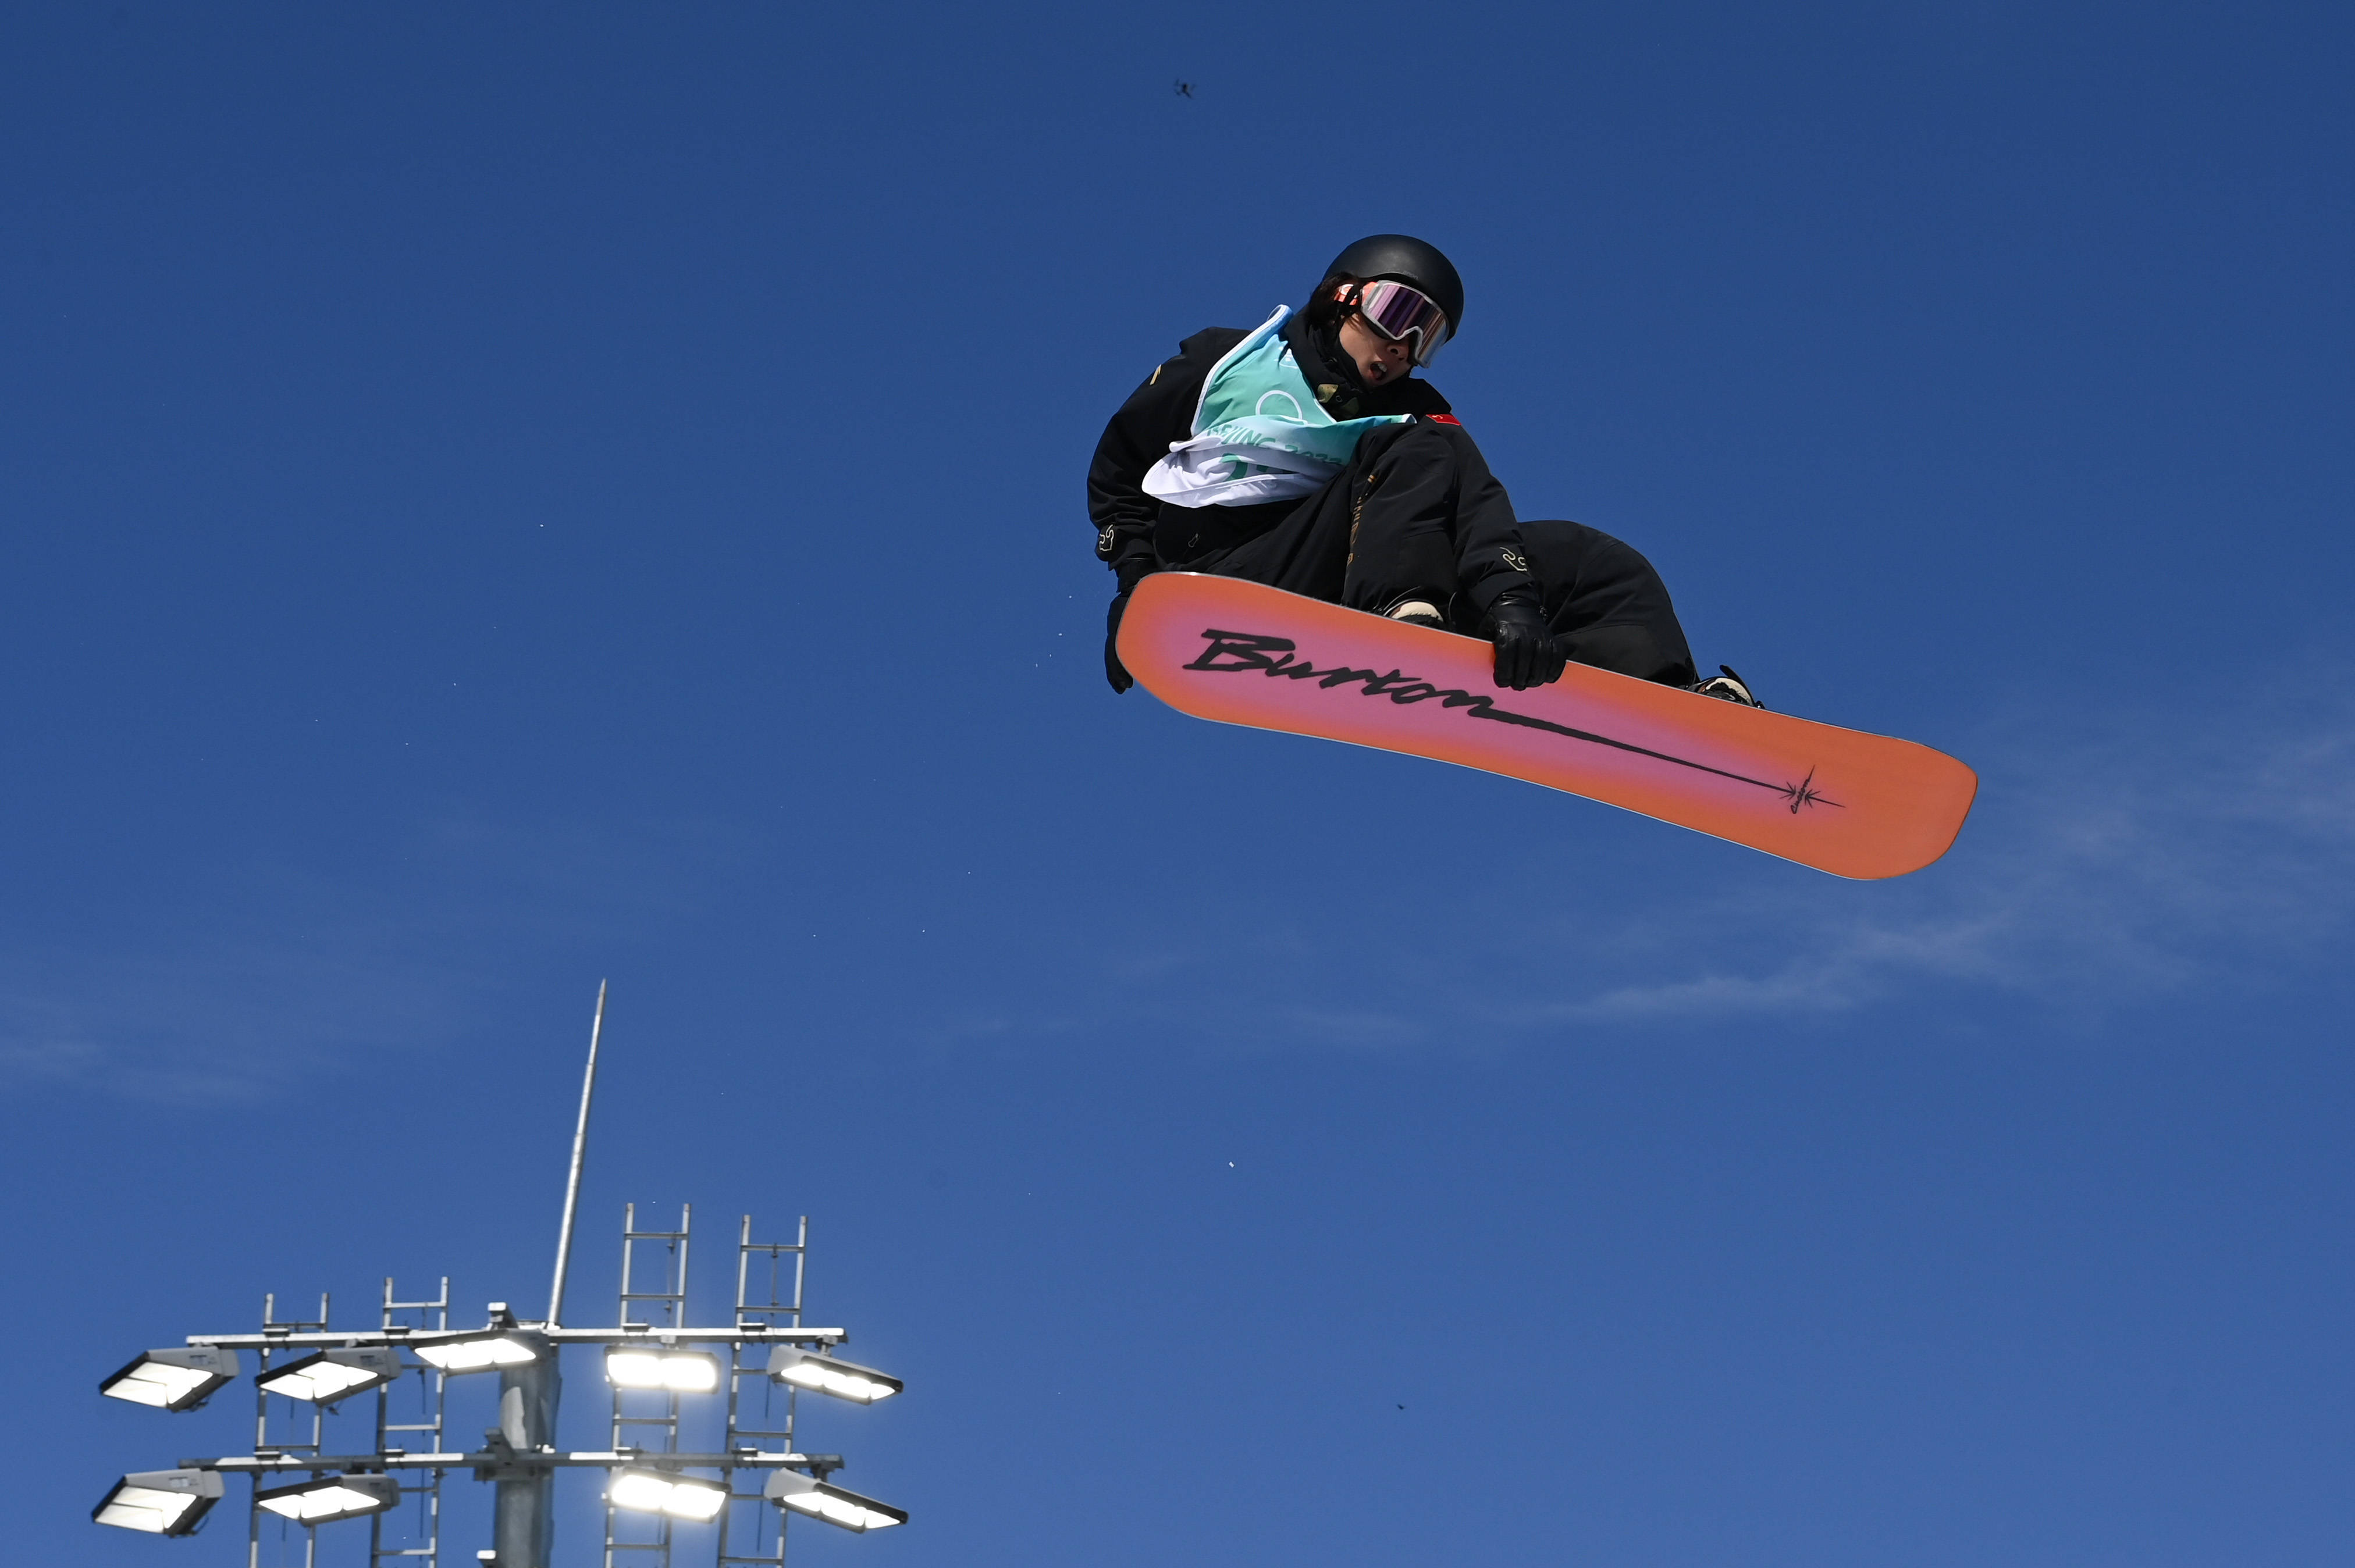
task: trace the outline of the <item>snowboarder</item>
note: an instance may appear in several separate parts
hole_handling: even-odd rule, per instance
[[[1610,535],[1571,521],[1522,521],[1445,398],[1412,372],[1430,364],[1461,323],[1465,295],[1456,270],[1435,247],[1407,236],[1380,234],[1351,244],[1329,265],[1303,312],[1282,307],[1256,329],[1209,328],[1186,339],[1112,417],[1092,461],[1087,490],[1099,556],[1116,576],[1105,650],[1106,675],[1116,693],[1133,684],[1114,643],[1131,590],[1147,574],[1167,568],[1241,577],[1376,614],[1478,637],[1494,643],[1494,682],[1518,691],[1554,681],[1569,660],[1758,706],[1732,672],[1700,683],[1664,583],[1641,554]]]

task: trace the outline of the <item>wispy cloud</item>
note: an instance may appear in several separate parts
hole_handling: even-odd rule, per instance
[[[1271,876],[1205,906],[1167,890],[1110,943],[1056,925],[1047,903],[911,969],[902,945],[848,950],[815,981],[866,1042],[946,1051],[1103,1050],[1106,1042],[1209,1053],[1485,1051],[1601,1030],[1710,1028],[1731,1020],[1806,1019],[2006,996],[2092,1015],[2161,997],[2261,989],[2330,969],[2355,932],[2355,705],[2213,694],[2169,708],[2114,709],[2098,727],[2024,707],[1955,745],[1985,779],[1978,809],[1953,853],[1920,874],[1882,885],[1839,882],[1726,848],[1682,857],[1683,880],[1655,887],[1653,851],[1672,831],[1643,824],[1624,837],[1636,857],[1559,906],[1528,899],[1494,910],[1455,884],[1394,878],[1341,915],[1329,890]],[[496,824],[464,820],[429,825],[357,882],[250,865],[220,879],[202,914],[116,938],[109,948],[22,945],[0,951],[0,1088],[251,1097],[306,1075],[361,1068],[388,1050],[473,1041],[520,964],[564,952],[647,952],[722,907],[731,926],[767,917],[782,894],[758,831],[729,825]]]
[[[752,839],[710,822],[603,828],[569,821],[520,826],[466,817],[426,822],[367,874],[342,880],[272,861],[218,868],[197,912],[161,910],[148,927],[122,930],[108,946],[30,941],[0,952],[0,1088],[62,1086],[107,1094],[216,1101],[250,1099],[320,1073],[360,1069],[390,1050],[411,1054],[474,1039],[506,969],[560,947],[599,951],[689,916]]]
[[[349,920],[309,926],[298,934],[217,930],[151,951],[107,956],[57,948],[19,950],[0,960],[0,1082],[16,1086],[66,1085],[136,1097],[209,1103],[250,1098],[334,1063],[356,1063],[369,1052],[435,1040],[446,1033],[465,1000],[445,970],[423,971]]]
[[[2219,697],[2190,710],[2113,714],[2096,732],[2026,714],[1992,726],[1972,754],[1985,778],[1979,808],[1956,850],[1941,864],[1885,888],[1784,885],[1674,916],[1677,926],[1747,933],[1699,962],[1660,964],[1642,980],[1531,1008],[1525,1022],[1847,1012],[1925,984],[1959,984],[2097,1008],[2199,986],[2263,982],[2339,951],[2355,914],[2355,710]]]
[[[2097,720],[2025,705],[1955,744],[1984,778],[1977,810],[1950,856],[1914,876],[1878,885],[1844,882],[1719,849],[1701,893],[1691,879],[1656,889],[1636,863],[1567,899],[1550,922],[1516,890],[1485,919],[1477,904],[1453,897],[1355,913],[1345,930],[1187,934],[1151,961],[1108,969],[1092,1006],[1066,1004],[1064,1018],[1210,1049],[1485,1050],[1595,1029],[1712,1027],[1732,1020],[1828,1018],[1879,1007],[2019,997],[2053,1012],[2090,1019],[2158,998],[2273,986],[2336,965],[2355,926],[2355,705],[2218,692],[2163,708],[2113,706]]]

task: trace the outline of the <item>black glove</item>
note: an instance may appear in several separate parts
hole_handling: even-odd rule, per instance
[[[1561,674],[1567,661],[1555,643],[1539,607],[1508,593],[1490,609],[1485,629],[1495,644],[1494,679],[1497,685],[1519,691],[1550,683]]]
[[[1116,694],[1124,694],[1135,684],[1134,678],[1119,660],[1116,647],[1118,631],[1130,597],[1137,585],[1156,568],[1153,557],[1146,556],[1129,559],[1115,567],[1117,591],[1108,609],[1104,662],[1107,679]]]
[[[1104,648],[1104,665],[1107,679],[1115,694],[1124,694],[1134,685],[1134,679],[1122,663],[1116,650],[1117,635],[1130,595],[1130,587],[1124,587],[1112,600],[1107,614],[1107,631]]]

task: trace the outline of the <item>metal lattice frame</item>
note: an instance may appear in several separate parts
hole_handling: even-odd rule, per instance
[[[687,1270],[691,1207],[683,1203],[677,1231],[642,1231],[636,1228],[634,1202],[625,1206],[618,1326],[625,1330],[643,1330],[662,1341],[687,1325]],[[679,1395],[674,1391],[633,1391],[613,1387],[610,1446],[617,1452],[630,1449],[668,1456],[677,1453],[680,1421]],[[616,1568],[618,1552],[626,1561],[670,1568],[673,1524],[667,1516],[632,1515],[608,1503],[605,1512],[604,1568]],[[660,1287],[651,1290],[636,1289],[637,1247],[642,1243],[662,1244]],[[656,1533],[652,1540],[623,1538],[616,1528],[626,1517],[633,1522],[651,1524]],[[648,1313],[643,1319],[634,1316],[634,1307]],[[652,1436],[655,1443],[631,1440]]]
[[[662,1297],[677,1304],[672,1330],[648,1322],[604,1330],[516,1323],[561,1349],[648,1343],[726,1349],[729,1375],[726,1448],[714,1454],[662,1449],[666,1468],[719,1473],[731,1494],[719,1523],[720,1564],[783,1563],[784,1520],[758,1489],[735,1490],[737,1470],[759,1478],[782,1467],[824,1474],[841,1462],[837,1457],[803,1455],[793,1448],[796,1395],[768,1382],[765,1360],[775,1344],[837,1347],[849,1338],[841,1327],[806,1327],[801,1321],[807,1221],[803,1219],[794,1243],[752,1243],[747,1215],[740,1236],[738,1312],[732,1325],[698,1328],[685,1321],[684,1277],[669,1273]],[[314,1404],[304,1420],[303,1403],[258,1392],[252,1455],[182,1461],[196,1467],[250,1477],[255,1491],[304,1476],[372,1471],[400,1478],[402,1493],[418,1498],[422,1520],[415,1543],[390,1541],[386,1514],[372,1519],[371,1567],[398,1559],[439,1568],[440,1487],[448,1470],[472,1470],[479,1477],[516,1457],[490,1447],[465,1452],[445,1448],[446,1373],[406,1357],[402,1379],[377,1390],[375,1452],[336,1455],[324,1451],[324,1412]],[[393,1299],[389,1279],[379,1329],[333,1329],[325,1296],[317,1319],[280,1320],[269,1296],[260,1332],[188,1335],[186,1344],[258,1352],[257,1380],[272,1366],[323,1349],[406,1346],[426,1335],[451,1332],[447,1278],[437,1299],[410,1302]],[[616,1469],[643,1460],[646,1449],[619,1446],[594,1452],[541,1451],[532,1461],[549,1472],[574,1467]],[[783,1425],[763,1425],[741,1384],[750,1378],[762,1382],[764,1400],[783,1400]],[[421,1419],[396,1421],[393,1401],[413,1372],[420,1380]],[[249,1503],[248,1568],[261,1568],[263,1509]],[[769,1260],[766,1299],[755,1298],[754,1257]],[[300,1558],[305,1568],[316,1568],[315,1532],[305,1529]],[[748,1527],[738,1512],[742,1503],[759,1504],[764,1514]],[[685,1239],[675,1233],[636,1233],[634,1241]],[[792,1258],[790,1297],[785,1293],[783,1259]],[[421,1450],[409,1446],[419,1436],[429,1439]]]
[[[255,1454],[316,1457],[322,1450],[325,1413],[321,1406],[311,1404],[308,1437],[302,1437],[302,1402],[281,1398],[286,1414],[280,1425],[292,1427],[287,1435],[273,1439],[272,1432],[272,1396],[260,1386],[261,1378],[272,1369],[273,1355],[283,1355],[290,1340],[296,1335],[327,1330],[330,1315],[330,1296],[322,1292],[317,1320],[275,1319],[275,1293],[265,1294],[256,1384]],[[248,1568],[260,1568],[264,1510],[250,1498]],[[316,1557],[315,1532],[304,1532],[302,1568],[314,1568]],[[252,1489],[257,1498],[262,1485],[258,1475]]]
[[[442,1470],[426,1470],[422,1483],[401,1486],[404,1500],[415,1497],[419,1512],[416,1528],[404,1536],[397,1527],[387,1529],[391,1512],[371,1518],[370,1568],[380,1568],[388,1562],[413,1561],[426,1568],[438,1568]],[[411,1441],[422,1436],[428,1452],[442,1449],[447,1375],[434,1367],[417,1368],[420,1411],[417,1421],[392,1421],[395,1389],[403,1386],[399,1380],[377,1390],[378,1451],[388,1455],[405,1454]],[[385,1278],[380,1327],[389,1331],[400,1326],[428,1331],[446,1331],[449,1326],[450,1278],[442,1277],[437,1299],[402,1302],[395,1298],[393,1277]],[[417,1322],[401,1326],[401,1318],[414,1313]]]
[[[736,1324],[800,1329],[803,1306],[808,1231],[807,1215],[800,1217],[795,1243],[756,1243],[751,1240],[751,1215],[745,1214],[740,1230]],[[787,1387],[782,1393],[766,1373],[766,1356],[759,1351],[750,1365],[744,1359],[745,1343],[740,1340],[730,1347],[725,1448],[731,1454],[762,1439],[777,1440],[786,1451],[794,1451],[798,1391]],[[787,1522],[781,1511],[769,1506],[760,1491],[737,1492],[731,1469],[722,1469],[722,1479],[730,1495],[721,1513],[717,1567],[783,1563]],[[773,1421],[771,1402],[782,1396],[784,1405],[782,1426],[746,1425],[742,1385],[748,1376],[761,1387],[763,1422]],[[752,1259],[757,1253],[768,1259],[765,1300],[754,1301]],[[782,1293],[782,1261],[787,1255],[793,1259],[790,1299]],[[741,1507],[747,1502],[754,1506],[749,1531],[738,1521]],[[731,1552],[738,1534],[749,1534],[749,1552]],[[771,1525],[775,1529],[773,1551],[767,1547]]]

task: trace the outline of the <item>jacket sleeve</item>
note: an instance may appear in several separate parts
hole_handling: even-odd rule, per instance
[[[1163,363],[1128,398],[1107,424],[1091,463],[1087,482],[1089,513],[1097,531],[1096,554],[1116,575],[1124,590],[1155,568],[1152,537],[1161,504],[1141,488],[1146,471],[1167,453],[1172,444],[1189,439],[1197,402],[1210,368],[1245,334],[1235,329],[1209,329],[1184,340],[1178,355]]]
[[[1456,455],[1458,481],[1457,516],[1458,576],[1460,588],[1484,613],[1505,594],[1518,588],[1533,603],[1540,597],[1537,583],[1529,567],[1517,517],[1505,487],[1492,474],[1474,440],[1451,415],[1422,416],[1447,437]]]
[[[1376,412],[1412,414],[1448,440],[1456,469],[1457,569],[1459,589],[1483,615],[1506,593],[1519,588],[1533,603],[1541,592],[1529,568],[1516,514],[1505,488],[1493,475],[1476,444],[1454,414],[1447,399],[1430,382],[1412,376],[1375,395]]]

